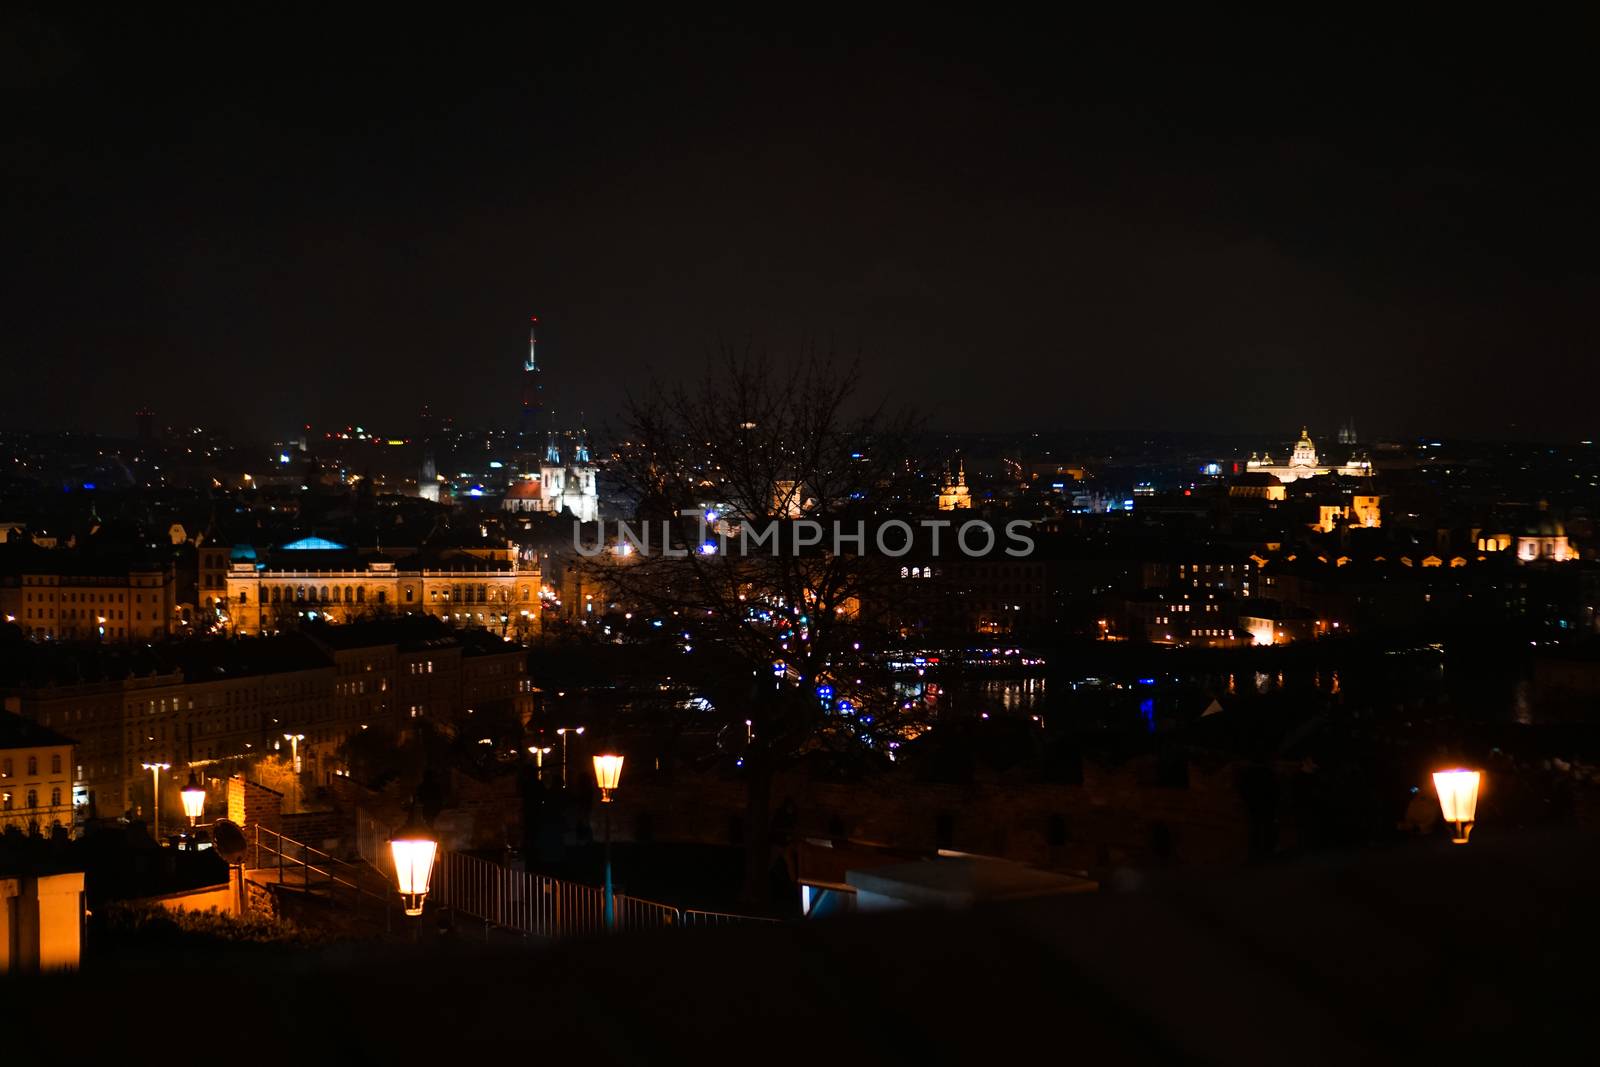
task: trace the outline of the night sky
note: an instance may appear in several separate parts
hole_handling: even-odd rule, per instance
[[[1547,22],[1525,36],[1498,24],[1471,41],[1387,24],[1171,27],[1107,34],[1071,23],[865,25],[855,16],[775,30],[733,24],[488,22],[465,7],[430,23],[297,21],[273,8],[245,16],[190,11],[161,24],[129,7],[117,15],[6,14],[0,34],[0,75],[9,114],[0,155],[4,186],[4,425],[132,433],[134,407],[149,403],[164,421],[224,425],[245,436],[337,421],[411,433],[423,401],[462,424],[514,424],[527,316],[540,314],[547,392],[563,421],[614,422],[623,389],[699,371],[708,352],[729,341],[791,354],[809,343],[863,356],[871,388],[915,404],[937,427],[980,430],[1144,428],[1225,432],[1333,428],[1351,414],[1367,433],[1570,439],[1593,435],[1599,218],[1592,30]]]

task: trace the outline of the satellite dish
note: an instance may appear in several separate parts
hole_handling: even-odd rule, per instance
[[[216,849],[223,859],[230,864],[242,863],[247,850],[247,840],[240,826],[230,820],[220,819],[212,825],[212,834]]]

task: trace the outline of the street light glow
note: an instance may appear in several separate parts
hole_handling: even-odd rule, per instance
[[[1456,833],[1452,843],[1466,844],[1475,819],[1475,813],[1481,782],[1481,772],[1459,768],[1435,772],[1433,778],[1444,819],[1456,826]]]
[[[601,792],[601,802],[611,802],[611,794],[618,786],[625,757],[615,754],[598,754],[593,757],[596,779]]]
[[[429,889],[438,843],[436,839],[416,815],[414,807],[406,824],[391,837],[390,844],[398,890],[402,898],[406,916],[420,916],[423,911],[423,903]]]

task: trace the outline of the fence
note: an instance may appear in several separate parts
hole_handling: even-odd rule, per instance
[[[496,927],[530,936],[556,939],[604,932],[604,889],[521,871],[441,848],[436,859],[428,901]],[[676,907],[620,893],[613,895],[617,930],[723,926],[754,922],[769,923],[777,920]],[[380,827],[369,818],[358,818],[358,848],[363,858],[392,883],[392,858]]]
[[[325,889],[331,898],[344,900],[358,912],[370,910],[374,918],[382,914],[387,924],[390,911],[398,902],[392,879],[364,864],[350,863],[258,824],[252,824],[246,866],[255,871],[276,871],[278,885],[297,886],[306,890]]]

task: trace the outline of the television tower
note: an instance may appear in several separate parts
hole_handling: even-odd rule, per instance
[[[522,410],[520,432],[525,440],[535,430],[535,420],[543,408],[541,377],[536,355],[537,341],[536,334],[538,319],[536,315],[530,317],[527,354],[525,358],[523,371]]]

